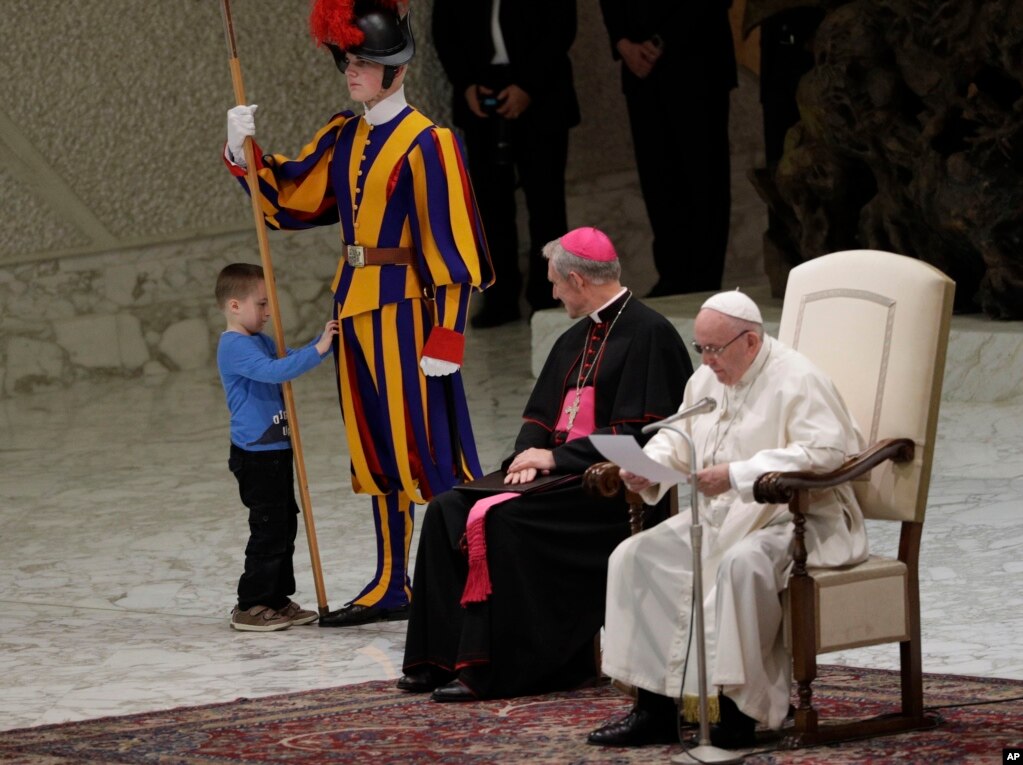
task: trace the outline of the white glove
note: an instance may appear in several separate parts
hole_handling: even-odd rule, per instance
[[[431,376],[435,377],[446,376],[458,371],[459,365],[451,362],[433,358],[432,357],[422,356],[420,363],[421,368],[426,376]]]
[[[254,115],[258,105],[239,105],[227,110],[227,141],[230,158],[235,164],[243,167],[247,165],[244,152],[244,145],[246,137],[255,136],[255,126]]]

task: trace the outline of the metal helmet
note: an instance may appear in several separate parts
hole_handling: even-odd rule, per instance
[[[376,62],[391,68],[407,63],[414,55],[415,45],[411,30],[409,13],[399,14],[399,0],[315,0],[310,16],[310,29],[315,40],[330,49],[340,70],[345,71],[347,64],[346,54],[355,55],[365,60]]]

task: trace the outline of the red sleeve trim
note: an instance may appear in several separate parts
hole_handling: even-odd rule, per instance
[[[225,165],[232,174],[237,177],[243,178],[247,176],[247,168],[233,163],[227,159],[227,143],[225,141],[222,157]],[[257,172],[265,167],[265,163],[259,146],[253,142],[255,162]]]
[[[463,362],[465,339],[464,335],[442,326],[438,326],[433,328],[423,350],[423,356],[449,362],[461,366]]]

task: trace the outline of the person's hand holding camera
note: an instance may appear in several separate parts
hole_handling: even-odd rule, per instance
[[[471,112],[478,117],[483,118],[488,116],[487,112],[483,109],[481,102],[486,95],[493,95],[491,91],[475,84],[470,84],[465,91],[465,99]]]
[[[516,119],[530,106],[531,99],[528,93],[515,84],[510,84],[497,94],[497,104],[496,113],[500,116],[506,119]]]
[[[472,113],[481,118],[497,116],[507,119],[516,119],[529,107],[531,100],[529,94],[517,85],[512,84],[499,91],[493,89],[486,86],[473,84],[466,89],[465,95],[466,101]]]

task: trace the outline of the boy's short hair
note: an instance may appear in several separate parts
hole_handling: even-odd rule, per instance
[[[215,295],[218,308],[223,309],[229,299],[244,299],[253,291],[258,283],[264,280],[264,272],[261,265],[245,263],[232,263],[222,269],[218,276],[215,289]]]

